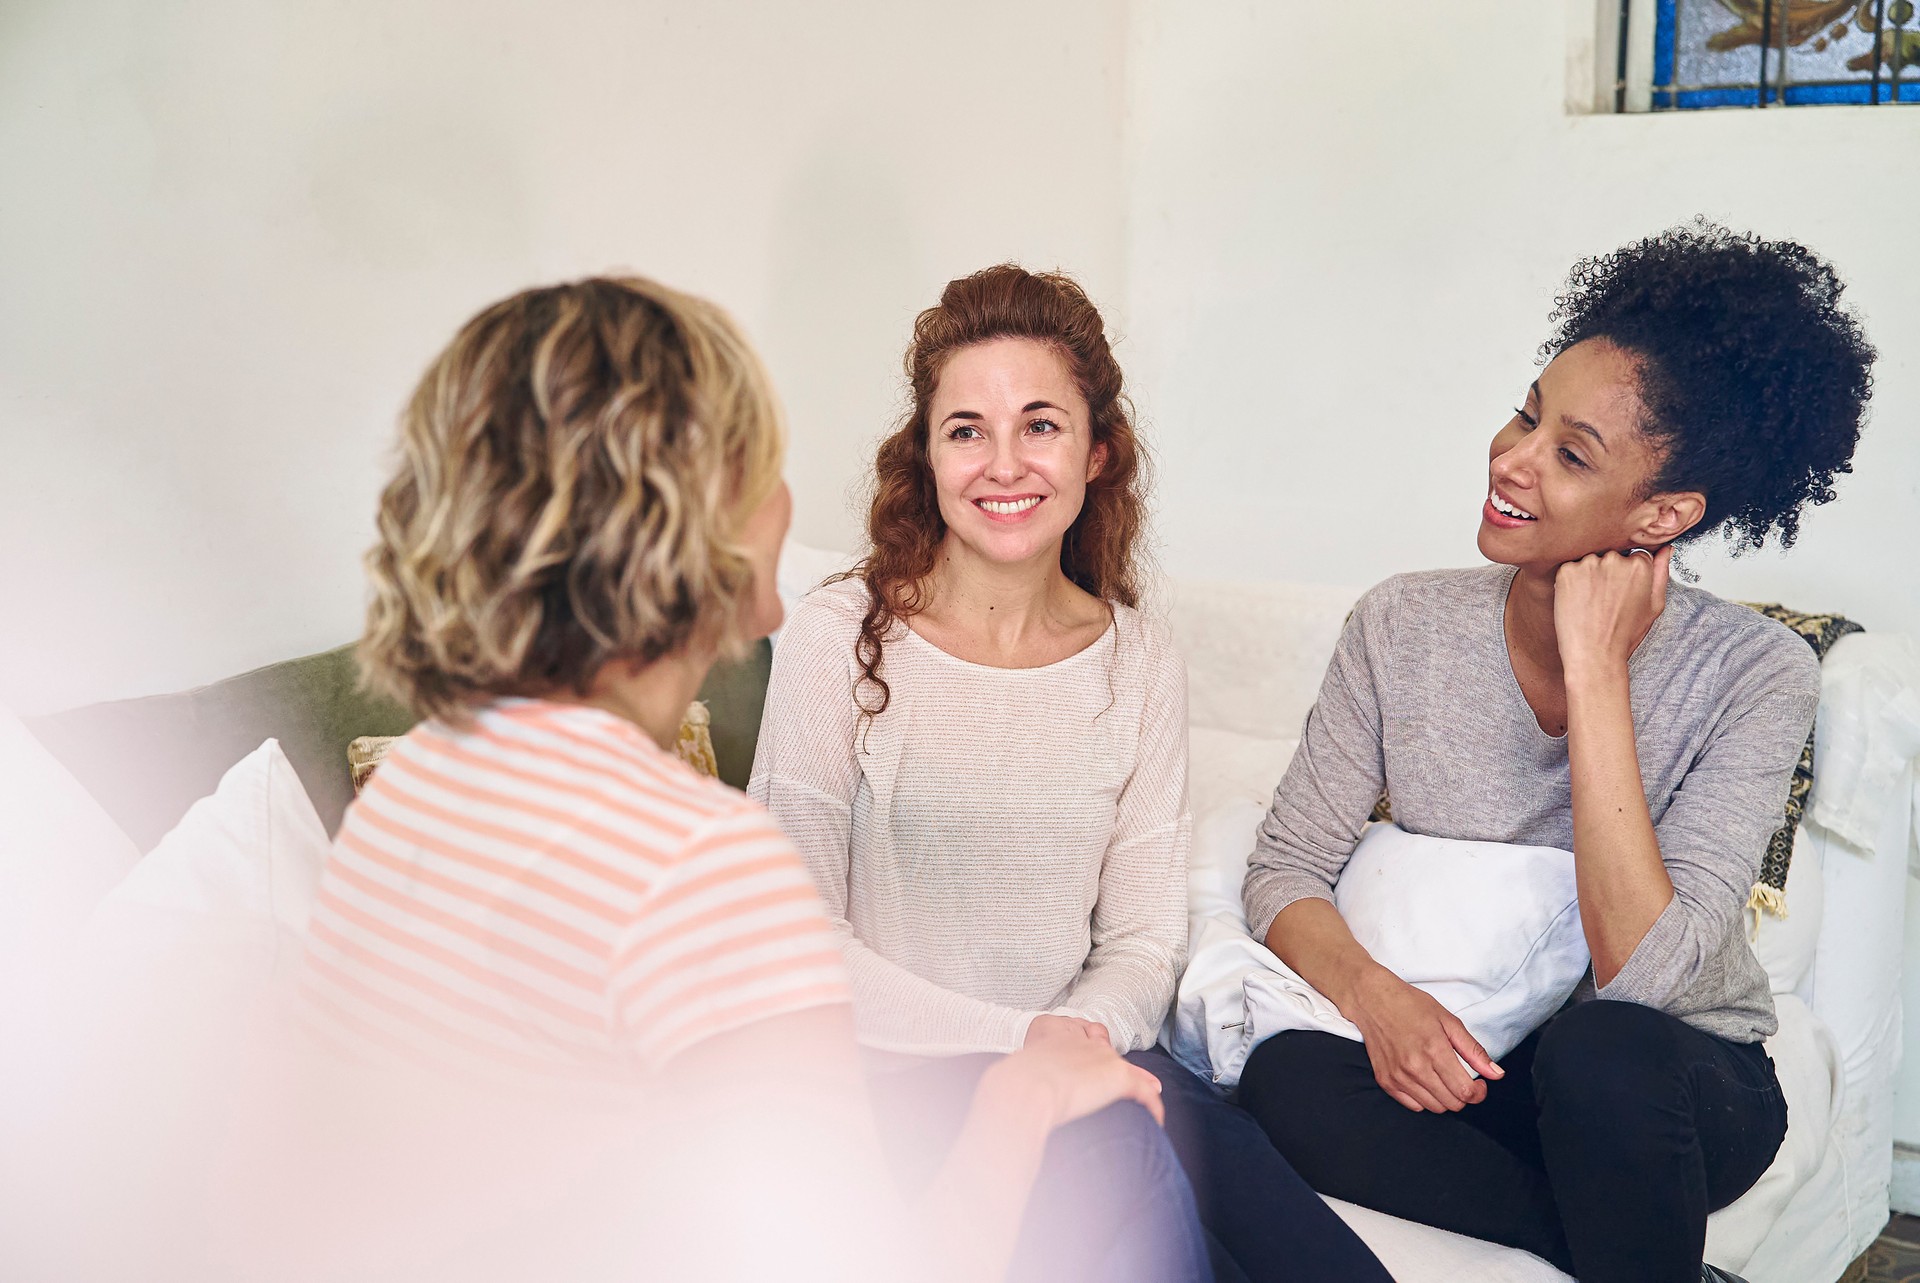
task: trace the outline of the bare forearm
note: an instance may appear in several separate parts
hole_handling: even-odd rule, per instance
[[[1359,1004],[1359,995],[1366,984],[1386,972],[1358,942],[1332,902],[1317,898],[1302,898],[1282,909],[1269,928],[1265,943],[1272,952],[1352,1019]]]
[[[1584,930],[1593,960],[1595,984],[1604,986],[1617,975],[1674,896],[1646,801],[1634,735],[1628,673],[1625,664],[1602,664],[1585,671],[1567,670],[1568,738],[1577,887]]]

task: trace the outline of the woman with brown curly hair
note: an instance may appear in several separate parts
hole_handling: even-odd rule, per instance
[[[1138,610],[1146,466],[1100,314],[1073,280],[1001,265],[952,282],[917,322],[906,360],[914,408],[879,450],[866,560],[798,605],[778,644],[750,789],[799,846],[831,913],[853,984],[856,1028],[876,1067],[876,1093],[897,1109],[958,1097],[1004,1054],[1065,1039],[1111,1044],[1160,1076],[1170,1131],[1214,1236],[1216,1270],[1301,1280],[1385,1280],[1372,1256],[1274,1153],[1255,1123],[1153,1047],[1186,955],[1186,674],[1164,628]],[[1054,1137],[1043,1177],[1072,1186],[1101,1165],[1098,1117]],[[1058,1227],[1041,1221],[1035,1239],[1057,1238]]]

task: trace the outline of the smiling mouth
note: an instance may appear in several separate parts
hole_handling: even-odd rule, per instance
[[[1008,500],[978,499],[973,501],[977,507],[993,515],[1006,516],[1016,515],[1029,511],[1043,501],[1041,496],[1027,496]]]
[[[1537,520],[1536,516],[1510,503],[1500,496],[1496,489],[1490,489],[1488,500],[1489,505],[1496,511],[1511,518],[1528,521]]]

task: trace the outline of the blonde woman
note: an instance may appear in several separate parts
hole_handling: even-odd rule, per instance
[[[783,1173],[779,1187],[801,1189],[859,1169],[873,1145],[841,960],[801,860],[761,806],[683,766],[667,748],[710,666],[780,624],[774,565],[790,512],[775,403],[757,358],[715,306],[641,279],[597,279],[520,293],[480,312],[429,367],[403,418],[398,469],[381,498],[363,662],[370,681],[426,718],[394,748],[346,819],[325,869],[311,931],[307,993],[318,1021],[341,1041],[414,1061],[488,1067],[643,1110],[669,1093],[732,1113],[771,1099],[832,1123],[852,1161]],[[958,1144],[914,1212],[919,1255],[883,1266],[885,1277],[1000,1276],[1050,1131],[1122,1101],[1158,1116],[1158,1085],[1105,1048],[1080,1041],[1008,1058],[969,1100]],[[1184,1209],[1143,1174],[1141,1218],[1167,1233],[1140,1237],[1160,1278],[1203,1278]],[[737,1207],[729,1241],[765,1233],[765,1199]],[[794,1262],[809,1277],[833,1262]]]

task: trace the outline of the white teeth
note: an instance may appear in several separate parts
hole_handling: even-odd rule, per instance
[[[1490,491],[1489,499],[1493,507],[1498,511],[1506,515],[1529,520],[1536,519],[1534,515],[1518,508],[1502,499],[1496,491]]]
[[[1003,501],[981,500],[977,502],[980,507],[989,512],[999,515],[1012,515],[1029,510],[1040,502],[1040,497],[1032,496],[1012,501]]]

